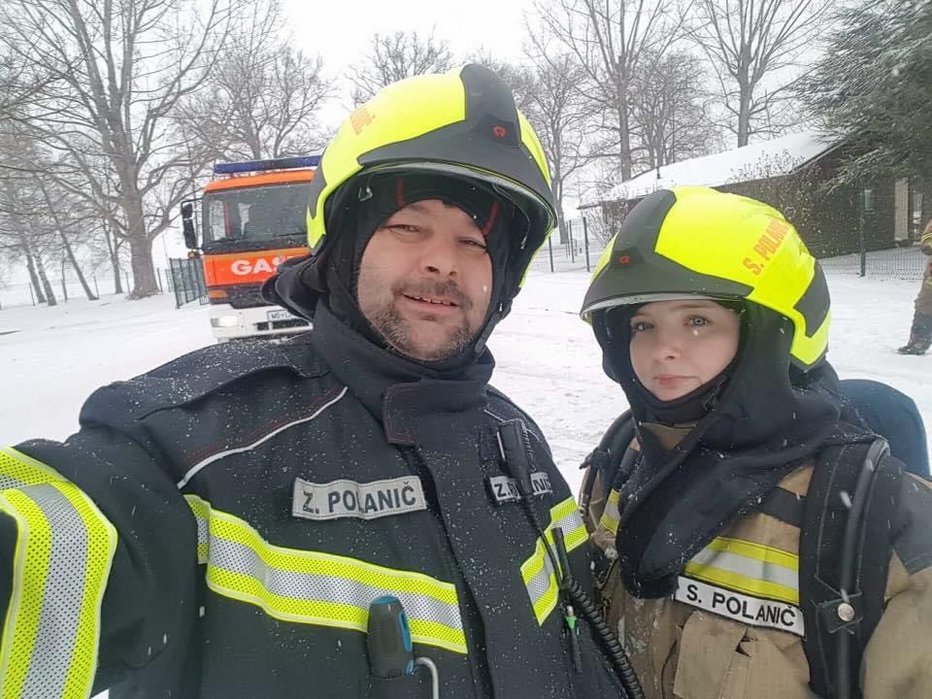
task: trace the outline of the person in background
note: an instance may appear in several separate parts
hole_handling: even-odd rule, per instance
[[[924,355],[932,344],[932,258],[931,256],[926,265],[920,289],[914,303],[914,314],[908,343],[898,349],[898,353],[906,355]],[[932,220],[931,218],[927,223],[921,237],[921,250],[925,255],[932,256]]]

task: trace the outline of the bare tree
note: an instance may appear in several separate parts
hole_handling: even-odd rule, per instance
[[[575,56],[565,51],[561,53],[553,49],[540,34],[529,33],[532,39],[525,51],[533,65],[524,72],[524,87],[518,89],[519,95],[523,93],[526,113],[538,134],[549,162],[551,173],[551,189],[556,203],[561,243],[566,241],[566,220],[562,204],[567,180],[590,161],[588,142],[592,121],[590,108],[579,87],[585,80],[585,72]]]
[[[447,40],[435,40],[433,32],[423,39],[417,32],[398,31],[392,34],[374,34],[371,40],[370,51],[361,64],[352,68],[348,77],[353,86],[352,97],[357,105],[367,100],[377,92],[380,88],[404,78],[427,73],[442,72],[450,69],[452,65],[452,56]]]
[[[600,128],[611,135],[608,144],[617,153],[619,174],[623,180],[631,178],[633,165],[632,142],[632,90],[637,69],[648,46],[661,56],[679,36],[683,13],[677,10],[678,0],[557,0],[553,2],[538,0],[535,5],[544,31],[566,47],[582,68],[585,79],[577,88],[583,91],[590,103],[590,110],[601,118]]]
[[[176,129],[172,118],[179,102],[198,88],[209,74],[245,0],[208,0],[195,7],[183,0],[109,0],[101,4],[74,0],[6,0],[0,7],[0,45],[18,60],[53,77],[37,94],[25,120],[41,140],[58,154],[54,163],[42,176],[54,177],[58,184],[96,208],[130,247],[134,281],[133,297],[145,297],[158,291],[151,253],[152,240],[171,224],[176,206],[192,187],[192,179],[208,156],[187,144],[187,136]],[[204,8],[202,14],[194,14],[192,7]]]
[[[309,57],[280,40],[285,28],[278,0],[256,4],[251,7],[251,15],[229,39],[222,60],[198,92],[185,99],[179,112],[179,122],[184,132],[198,139],[208,151],[214,151],[214,159],[262,159],[309,153],[323,145],[318,112],[331,92],[322,75],[322,58]]]
[[[50,252],[55,247],[50,230],[36,217],[42,210],[40,200],[36,195],[35,178],[31,176],[29,161],[35,154],[32,144],[27,140],[19,139],[8,133],[2,133],[0,137],[0,212],[0,245],[8,258],[24,259],[39,303],[58,304],[46,271]]]
[[[642,156],[637,159],[642,168],[652,169],[684,159],[708,153],[716,138],[716,129],[708,113],[703,86],[704,74],[698,58],[684,51],[671,51],[664,55],[658,55],[652,50],[647,50],[635,74],[632,93],[632,110],[634,121],[638,126],[638,147],[636,152]]]
[[[48,160],[40,144],[33,141],[20,129],[12,128],[0,134],[0,236],[6,238],[9,247],[16,249],[19,258],[25,258],[35,288],[53,305],[55,300],[45,273],[46,262],[55,259],[61,262],[63,273],[65,264],[70,266],[88,298],[96,301],[96,294],[90,290],[75,248],[85,248],[94,234],[97,227],[95,212],[81,199],[60,187],[54,179],[33,175],[37,168],[41,169]]]
[[[738,147],[747,145],[749,137],[756,133],[774,134],[789,124],[779,122],[777,113],[791,95],[791,80],[765,88],[765,80],[778,81],[781,72],[793,65],[800,53],[822,30],[829,0],[696,0],[697,16],[691,35],[708,56],[717,77],[725,108],[730,117],[728,127],[736,135]]]

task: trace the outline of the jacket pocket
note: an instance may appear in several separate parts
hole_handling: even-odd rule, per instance
[[[745,693],[724,695],[727,684],[729,693],[747,682],[747,658],[741,654],[739,647],[747,629],[743,625],[702,611],[696,611],[689,616],[684,626],[680,640],[673,691],[678,699],[721,699],[726,696],[750,696]]]

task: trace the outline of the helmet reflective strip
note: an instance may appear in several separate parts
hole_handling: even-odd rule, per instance
[[[538,537],[533,555],[521,565],[520,570],[538,623],[542,625],[550,613],[555,608],[559,590],[554,569],[547,554],[542,540]],[[567,552],[572,551],[587,540],[588,535],[574,499],[569,498],[551,508],[551,521],[544,533],[552,549],[554,548],[553,537],[553,528],[560,527],[563,531]]]
[[[771,599],[795,605],[799,605],[799,585],[798,580],[799,562],[798,555],[753,542],[718,536],[686,565],[685,572],[690,577],[753,596]]]
[[[463,654],[467,651],[455,586],[416,572],[391,569],[344,556],[279,547],[268,543],[245,521],[211,508],[209,503],[191,495],[185,495],[198,522],[198,550],[206,553],[208,587],[218,594],[260,607],[270,616],[284,621],[366,631],[369,603],[381,595],[393,594],[401,600],[407,614],[413,641]]]
[[[89,695],[95,673],[100,629],[100,608],[117,541],[116,530],[86,495],[47,466],[9,448],[0,451],[0,479],[4,488],[0,493],[0,510],[16,522],[17,542],[13,563],[12,595],[0,645],[0,697],[72,697]]]

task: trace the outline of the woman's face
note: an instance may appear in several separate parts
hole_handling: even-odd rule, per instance
[[[712,301],[690,299],[652,302],[641,306],[631,318],[630,357],[635,374],[644,387],[661,401],[672,401],[697,389],[715,377],[728,366],[736,354],[740,332],[740,320],[736,313]]]

